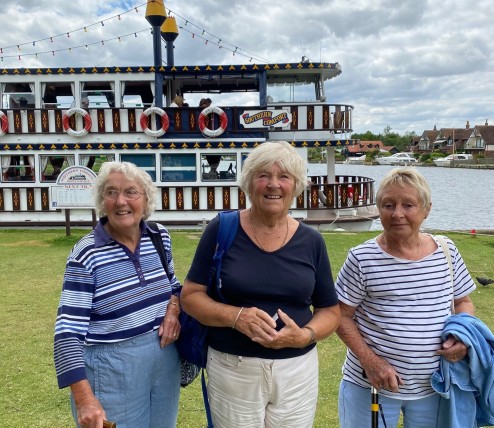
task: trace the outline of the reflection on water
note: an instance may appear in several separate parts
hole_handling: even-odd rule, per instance
[[[432,209],[430,214],[423,224],[423,229],[453,230],[494,229],[494,171],[457,168],[423,167],[415,167],[427,179],[432,191]],[[377,166],[336,164],[336,174],[343,175],[358,175],[372,178],[376,180],[376,190],[379,185],[381,179],[393,167],[377,165]],[[309,174],[322,175],[326,173],[326,166],[322,164],[309,164]],[[372,230],[381,230],[381,226],[378,219],[373,226]]]

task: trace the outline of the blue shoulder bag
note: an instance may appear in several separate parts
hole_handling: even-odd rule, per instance
[[[179,338],[176,343],[177,348],[182,358],[202,368],[206,368],[208,343],[207,342],[208,328],[200,323],[194,318],[184,311],[180,313],[181,332]],[[234,240],[237,231],[239,220],[239,215],[237,211],[219,212],[219,228],[217,238],[217,243],[212,265],[210,269],[209,280],[207,292],[211,296],[214,290],[219,298],[225,303],[227,303],[221,291],[221,283],[220,276],[222,259]]]
[[[202,324],[194,318],[182,310],[179,315],[179,319],[181,326],[181,332],[179,338],[175,343],[182,360],[182,371],[184,371],[184,361],[203,369],[206,368],[208,344],[207,340],[208,332],[208,327]],[[210,269],[207,292],[210,295],[214,287],[219,298],[226,303],[221,291],[221,280],[220,278],[222,259],[234,240],[238,228],[239,220],[239,215],[238,211],[219,212],[219,226],[216,249]],[[151,239],[156,248],[161,260],[167,276],[169,276],[168,266],[165,255],[163,243],[161,237],[151,234]],[[208,428],[213,428],[212,418],[211,417],[204,374],[204,370],[202,370],[202,389],[205,406]],[[158,230],[155,223],[147,222],[153,230]],[[194,373],[190,377],[192,380],[198,375]],[[183,379],[181,384],[185,385]],[[183,372],[181,377],[184,378]]]

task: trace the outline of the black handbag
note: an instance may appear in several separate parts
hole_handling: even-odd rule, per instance
[[[196,379],[199,374],[200,370],[199,366],[181,357],[181,378],[180,383],[181,387],[185,387],[191,384]],[[155,234],[151,233],[150,238],[154,245],[160,257],[164,269],[168,278],[169,278],[169,271],[162,239],[160,234]],[[147,222],[150,228],[156,231],[160,232],[155,222]],[[184,332],[184,326],[181,317],[185,312],[181,311],[179,318],[181,325],[181,330],[180,337]]]

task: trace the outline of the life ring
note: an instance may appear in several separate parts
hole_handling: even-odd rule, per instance
[[[228,118],[225,112],[221,108],[212,105],[202,110],[199,116],[198,121],[199,128],[203,135],[210,137],[217,137],[224,133],[227,127],[228,123]],[[220,126],[216,130],[212,130],[207,127],[205,123],[206,117],[211,113],[215,113],[220,116]]]
[[[8,118],[6,114],[2,111],[0,111],[0,136],[2,136],[6,134],[8,130]]]
[[[77,137],[81,137],[88,134],[92,126],[92,121],[90,116],[88,112],[84,109],[77,107],[73,107],[75,108],[71,108],[64,113],[62,120],[64,129],[69,135]],[[81,130],[77,131],[71,128],[69,121],[74,114],[79,114],[83,117],[84,121],[84,126]]]
[[[151,136],[158,137],[164,135],[167,131],[169,127],[169,120],[168,116],[164,110],[156,106],[152,106],[143,111],[140,117],[140,125],[144,133]],[[148,117],[153,113],[158,114],[161,118],[161,128],[154,130],[150,129],[148,125]]]

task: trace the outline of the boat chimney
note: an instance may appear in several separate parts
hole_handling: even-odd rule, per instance
[[[153,50],[155,73],[155,106],[159,107],[163,107],[163,77],[159,69],[162,67],[161,40],[160,28],[166,19],[166,14],[164,0],[148,0],[147,2],[145,18],[152,25],[153,33]]]
[[[167,62],[167,66],[174,66],[174,55],[173,51],[174,47],[173,42],[177,38],[179,33],[176,21],[174,17],[168,16],[162,25],[160,30],[162,38],[166,41]]]
[[[147,2],[145,16],[146,20],[154,27],[159,27],[162,25],[166,18],[164,0],[148,0]]]

